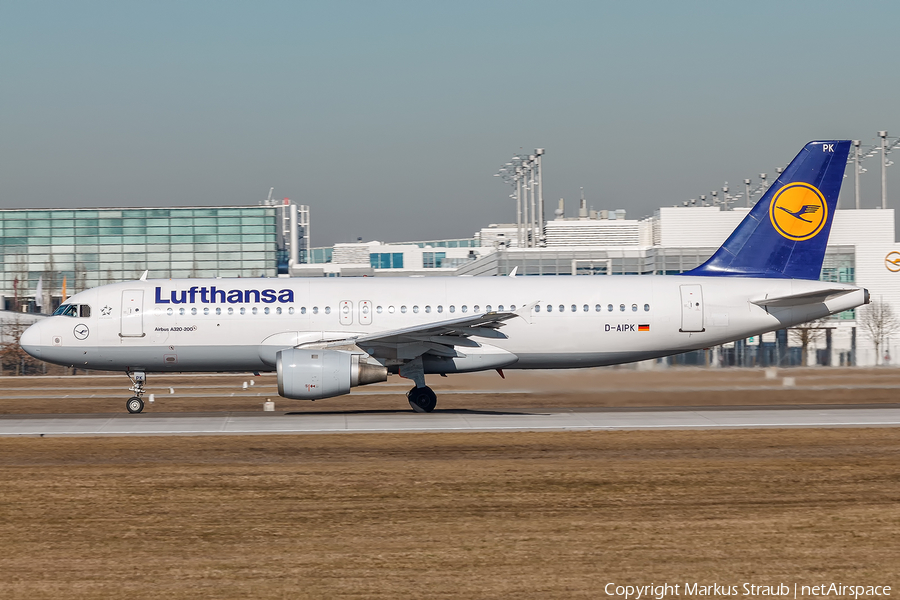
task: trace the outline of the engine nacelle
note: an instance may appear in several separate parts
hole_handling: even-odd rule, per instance
[[[379,364],[370,364],[363,355],[337,350],[329,350],[293,348],[279,351],[276,358],[278,389],[280,395],[287,398],[315,400],[337,396],[349,393],[351,387],[386,381],[388,373],[387,368]]]

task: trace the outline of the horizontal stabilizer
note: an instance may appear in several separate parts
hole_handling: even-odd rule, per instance
[[[836,297],[850,293],[857,290],[842,288],[837,289],[826,289],[769,298],[750,301],[754,304],[765,307],[788,307],[820,303]]]

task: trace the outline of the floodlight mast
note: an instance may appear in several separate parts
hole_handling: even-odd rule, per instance
[[[858,211],[860,208],[860,164],[861,140],[853,140],[852,143],[855,149],[854,157],[855,187],[855,207]]]
[[[538,226],[540,233],[539,242],[541,246],[545,246],[545,237],[544,232],[545,228],[544,219],[545,219],[544,208],[542,178],[542,157],[545,152],[544,148],[537,148],[535,151],[537,171],[538,201]]]
[[[536,247],[539,242],[543,245],[544,211],[542,184],[541,156],[546,152],[541,147],[526,157],[517,155],[512,157],[512,162],[507,163],[494,175],[501,177],[503,181],[512,185],[515,191],[510,197],[515,197],[516,201],[517,221],[517,235],[516,239],[518,247]]]

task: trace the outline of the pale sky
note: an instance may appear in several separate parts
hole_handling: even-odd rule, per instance
[[[878,129],[900,136],[900,77],[895,73],[900,46],[900,2],[565,2],[480,2],[5,2],[0,5],[0,208],[257,204],[274,185],[276,194],[311,206],[313,246],[361,238],[392,241],[469,237],[482,226],[516,219],[508,187],[491,175],[517,151],[545,147],[544,179],[549,218],[560,196],[572,215],[582,186],[593,208],[625,208],[633,218],[722,187],[743,188],[742,180],[785,165],[808,140],[846,138],[873,143]],[[880,204],[880,165],[875,157],[863,178],[863,206]],[[900,164],[888,169],[889,206],[900,209]],[[843,198],[852,200],[852,178],[847,178]]]

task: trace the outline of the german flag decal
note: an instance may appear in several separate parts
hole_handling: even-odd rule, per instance
[[[650,325],[648,324],[639,324],[638,327],[638,331],[641,332],[649,332],[650,330]]]

